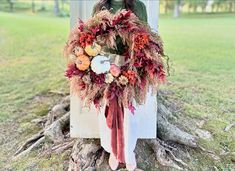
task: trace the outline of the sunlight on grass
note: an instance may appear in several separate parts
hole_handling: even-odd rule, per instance
[[[1,95],[0,106],[1,110],[5,109],[0,115],[8,113],[8,117],[12,117],[12,112],[16,111],[28,100],[37,94],[43,91],[56,90],[64,91],[66,87],[66,80],[63,75],[63,71],[65,68],[65,60],[62,55],[63,47],[67,38],[69,26],[68,19],[33,17],[29,17],[25,15],[15,15],[3,13],[0,13],[0,21],[1,25],[0,30],[1,36],[0,73],[1,83],[0,87]],[[2,116],[0,120],[3,120]]]
[[[235,15],[230,15],[225,17],[221,16],[214,18],[208,18],[186,17],[175,20],[167,18],[160,20],[159,29],[165,43],[166,54],[170,56],[172,63],[172,76],[168,77],[171,84],[164,86],[164,88],[173,90],[176,94],[177,98],[182,102],[187,117],[193,118],[206,121],[203,128],[211,132],[213,136],[213,141],[201,140],[201,145],[209,149],[215,150],[219,154],[223,151],[233,151],[235,148],[235,140],[234,128],[226,133],[222,130],[230,123],[235,121],[235,116],[235,60],[234,56],[235,52]]]
[[[224,127],[235,120],[235,60],[234,56],[235,52],[235,15],[218,15],[211,17],[203,15],[199,16],[183,17],[179,19],[174,19],[166,17],[160,17],[159,30],[165,43],[166,54],[171,58],[172,64],[172,74],[169,78],[169,84],[161,87],[164,89],[170,89],[174,91],[174,98],[181,102],[184,110],[182,114],[187,118],[192,118],[198,120],[204,120],[205,123],[202,128],[212,133],[213,137],[213,141],[201,140],[200,142],[203,147],[214,150],[218,155],[222,150],[231,151],[235,149],[235,127],[228,132],[223,131]],[[21,135],[20,139],[24,138],[37,129],[28,123],[35,117],[46,115],[50,106],[50,96],[41,104],[32,104],[35,96],[41,94],[45,94],[51,90],[55,90],[69,92],[66,78],[63,76],[66,62],[62,55],[62,51],[68,36],[69,24],[69,19],[56,18],[52,17],[29,16],[22,14],[16,14],[0,13],[0,92],[0,123],[4,124],[9,120],[19,119],[22,121],[17,129],[21,131]],[[205,156],[197,153],[194,160],[190,161],[193,166],[202,168],[207,168],[206,164],[212,164],[214,163]],[[224,157],[223,162],[217,164],[221,170],[229,168],[228,164],[231,160]],[[23,170],[30,162],[21,163],[16,161],[15,166]],[[1,153],[8,153],[13,147],[4,147],[0,146]],[[36,162],[43,164],[44,158]],[[38,159],[32,157],[33,161]],[[50,162],[44,164],[49,166]],[[0,155],[0,159],[5,158]]]

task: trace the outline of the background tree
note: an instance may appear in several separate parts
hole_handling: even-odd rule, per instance
[[[64,10],[64,6],[67,0],[61,0],[61,8],[63,12]]]
[[[173,10],[174,8],[174,1],[168,0],[164,1],[165,3],[164,2],[165,9],[165,13],[169,13],[168,12]]]
[[[13,12],[14,2],[14,0],[8,0],[6,1],[10,4],[9,5],[10,12]]]
[[[212,6],[212,11],[215,12],[219,12],[221,4],[224,3],[224,0],[214,0],[214,2]]]
[[[54,13],[57,17],[59,15],[60,11],[59,4],[59,0],[54,0]]]
[[[41,6],[40,11],[45,11],[46,9],[44,0],[41,0]]]
[[[35,13],[35,2],[36,1],[32,0],[32,12]]]
[[[198,7],[201,7],[202,11],[205,12],[206,6],[208,0],[184,0],[185,4],[187,4],[188,8],[188,12],[189,14],[192,10],[194,13],[198,13],[197,12]]]
[[[180,14],[180,8],[181,0],[175,0],[174,9],[173,17],[174,16],[176,18],[178,18]]]
[[[204,12],[202,13],[209,12],[228,12],[232,13],[235,9],[235,0],[164,0],[160,2],[160,4],[162,7],[164,13],[167,14],[172,12],[174,17],[179,17],[180,13],[184,13],[183,9],[188,11],[188,13],[192,13],[191,12],[195,13]]]
[[[226,11],[229,12],[233,12],[234,5],[235,1],[233,0],[225,0],[226,5],[225,3],[226,7]]]

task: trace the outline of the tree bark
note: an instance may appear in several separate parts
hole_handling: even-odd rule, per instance
[[[231,1],[229,3],[229,12],[233,12],[233,3],[235,2]]]
[[[164,9],[166,15],[168,12],[168,0],[165,0],[165,11]]]
[[[70,99],[68,95],[58,104],[54,106],[48,114],[48,116],[41,119],[34,119],[32,123],[39,123],[44,125],[44,128],[39,132],[27,140],[17,151],[13,157],[13,159],[17,159],[26,155],[36,148],[40,147],[46,143],[53,143],[54,145],[50,149],[46,149],[41,155],[46,155],[52,153],[58,154],[70,149],[73,147],[69,163],[69,170],[80,171],[96,170],[101,171],[105,170],[109,171],[110,169],[108,163],[108,153],[101,147],[99,139],[93,139],[79,138],[75,141],[69,137],[69,119],[70,121],[69,105]],[[138,139],[135,151],[137,162],[139,167],[145,170],[149,170],[155,167],[157,161],[162,166],[172,167],[181,170],[187,168],[187,164],[182,161],[178,156],[177,149],[166,142],[174,142],[175,146],[178,144],[182,144],[194,148],[198,148],[198,141],[196,137],[179,129],[179,128],[167,121],[167,118],[172,115],[171,113],[161,101],[158,104],[158,123],[157,127],[158,135],[158,139]],[[126,165],[120,165],[118,169],[124,168]]]
[[[46,9],[44,0],[41,0],[41,6],[40,11],[45,11]]]
[[[198,12],[197,11],[197,5],[194,4],[193,9],[194,13]]]
[[[174,8],[174,12],[173,16],[174,18],[178,18],[180,15],[180,0],[175,0]]]
[[[59,0],[54,0],[54,15],[58,16],[60,12],[59,5]]]
[[[36,1],[32,0],[32,12],[35,13],[35,2]]]
[[[7,0],[9,4],[9,5],[10,12],[14,12],[13,11],[14,4],[12,0]]]

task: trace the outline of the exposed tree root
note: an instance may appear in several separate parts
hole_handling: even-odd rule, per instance
[[[45,137],[42,137],[40,138],[26,149],[21,152],[17,155],[16,154],[13,158],[13,160],[15,160],[21,157],[26,155],[32,151],[34,149],[38,147],[41,143],[45,141]]]
[[[44,127],[40,132],[34,135],[25,142],[17,151],[14,156],[14,158],[18,158],[27,154],[32,150],[40,146],[44,142],[51,142],[55,145],[49,149],[46,149],[41,155],[49,155],[52,153],[61,153],[73,147],[72,152],[70,159],[69,166],[69,170],[79,171],[102,170],[110,170],[108,165],[106,153],[100,145],[99,139],[77,139],[76,141],[69,138],[69,120],[70,116],[69,109],[69,95],[61,101],[61,103],[54,106],[47,116],[40,119],[35,119],[32,123],[41,123]],[[176,149],[163,141],[170,141],[182,144],[191,147],[198,147],[197,142],[197,138],[194,136],[181,130],[173,124],[169,123],[167,119],[171,114],[170,110],[167,109],[162,103],[158,103],[158,126],[157,124],[158,132],[159,139],[152,140],[154,139],[141,140],[148,144],[151,148],[157,160],[160,164],[164,166],[171,167],[181,170],[187,168],[187,164],[183,161],[175,156],[176,155],[172,152]],[[147,148],[143,145],[140,145],[142,149]],[[141,156],[140,150],[138,155]]]
[[[68,125],[69,125],[69,120],[70,114],[69,112],[67,113],[63,116],[57,120],[55,121],[49,126],[44,130],[44,136],[45,136],[50,140],[54,142],[56,144],[62,143],[64,140],[64,136],[63,132]]]
[[[169,149],[165,148],[156,140],[150,139],[152,140],[147,140],[146,143],[151,147],[155,154],[156,158],[160,164],[164,166],[171,167],[175,168],[179,170],[184,170],[182,169],[188,165],[182,161],[182,160],[175,157],[173,153]],[[182,165],[183,167],[180,167],[178,164]]]
[[[100,146],[99,141],[100,140],[90,139],[78,139],[74,146],[70,161],[69,167],[69,171],[73,171],[71,170],[78,171],[82,171],[95,170],[104,160],[104,151],[102,147]]]
[[[73,148],[75,141],[71,139],[62,143],[52,147],[53,148],[48,149],[42,153],[42,156],[49,156],[53,153],[56,154],[60,154],[69,149]]]
[[[68,149],[72,148],[74,144],[74,141],[69,141],[67,142],[66,142],[62,144],[56,146],[52,148],[52,152],[56,153],[57,154],[61,153]]]
[[[40,131],[40,132],[32,136],[31,138],[27,139],[25,143],[15,152],[14,156],[16,156],[26,150],[32,145],[36,142],[41,138],[44,136],[43,133],[43,131]]]
[[[168,140],[181,144],[186,145],[190,147],[197,147],[197,137],[194,136],[188,133],[181,130],[176,126],[169,123],[166,118],[165,116],[169,115],[170,111],[162,104],[159,104],[158,107],[158,124],[157,128],[158,133],[158,137],[162,139],[163,140]]]
[[[69,98],[67,97],[62,100],[61,104],[54,106],[52,110],[48,113],[47,120],[43,119],[43,120],[38,119],[39,122],[45,126],[43,129],[36,134],[31,137],[32,138],[27,139],[23,145],[19,147],[15,154],[14,153],[13,159],[16,159],[22,156],[26,155],[32,150],[38,147],[42,143],[46,140],[49,141],[53,142],[55,144],[59,144],[64,142],[65,141],[65,137],[64,133],[68,130],[70,113],[65,110],[68,109],[69,103]]]

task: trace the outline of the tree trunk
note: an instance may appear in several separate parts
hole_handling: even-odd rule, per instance
[[[32,0],[32,12],[35,13],[35,4],[34,0]]]
[[[165,0],[165,14],[169,13],[168,12],[168,0]]]
[[[73,148],[72,151],[69,163],[69,171],[88,171],[92,170],[109,171],[108,158],[109,156],[100,145],[100,139],[94,139],[78,138],[76,141],[69,136],[70,114],[69,110],[70,102],[70,98],[68,95],[58,104],[53,107],[46,117],[35,119],[31,122],[45,126],[42,130],[25,141],[18,149],[13,157],[15,160],[26,155],[36,148],[42,147],[42,144],[52,142],[54,146],[47,146],[47,148],[43,147],[42,155],[54,153],[58,154]],[[166,120],[172,115],[171,111],[160,101],[158,103],[158,123],[157,127],[158,135],[158,139],[138,139],[137,144],[135,149],[136,159],[139,167],[145,170],[150,170],[156,167],[156,161],[162,166],[170,167],[182,170],[187,168],[187,164],[183,162],[180,158],[188,159],[184,156],[189,156],[185,147],[181,148],[180,146],[176,148],[177,144],[182,144],[194,148],[198,148],[198,142],[197,137],[183,131]],[[119,169],[123,168],[126,166],[120,163]],[[170,146],[175,142],[174,147]],[[169,146],[168,140],[172,144]],[[160,95],[161,99],[162,99],[161,93]]]
[[[195,14],[197,11],[197,5],[194,4],[194,5],[193,9]]]
[[[218,13],[219,12],[220,4],[217,4],[216,12]]]
[[[189,3],[188,10],[188,15],[190,13],[191,5]]]
[[[64,8],[65,0],[61,0],[61,10],[64,11]]]
[[[230,3],[229,1],[229,12],[233,12],[233,3],[235,3],[231,1]]]
[[[60,12],[59,5],[59,0],[54,0],[54,15],[58,16]]]
[[[14,12],[13,11],[14,4],[12,0],[8,0],[10,12]]]
[[[41,6],[40,11],[45,11],[46,9],[44,0],[41,0]]]
[[[178,18],[180,14],[180,0],[176,0],[175,2],[174,9],[174,13],[173,17],[176,18]]]

